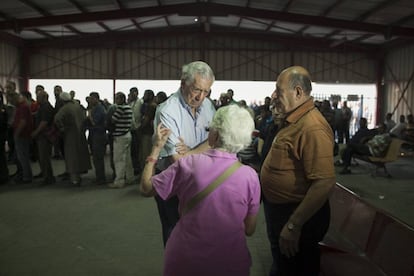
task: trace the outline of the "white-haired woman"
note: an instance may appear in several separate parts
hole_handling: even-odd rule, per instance
[[[164,267],[164,275],[249,275],[251,260],[245,237],[253,234],[256,226],[256,219],[260,203],[260,187],[257,174],[251,167],[242,165],[231,174],[216,188],[202,199],[190,207],[194,202],[194,197],[204,190],[237,161],[236,153],[248,145],[251,141],[251,135],[254,128],[254,122],[248,111],[236,105],[231,105],[219,109],[214,116],[209,128],[208,142],[211,148],[204,153],[191,155],[181,158],[160,174],[153,176],[154,165],[170,133],[168,129],[159,124],[151,154],[147,159],[141,180],[141,192],[145,195],[149,196],[157,194],[164,199],[177,195],[180,203],[179,208],[181,217],[174,229],[166,245]]]

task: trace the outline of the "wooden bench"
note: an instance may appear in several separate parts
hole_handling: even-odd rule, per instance
[[[330,197],[331,213],[331,223],[327,234],[321,245],[321,276],[414,276],[414,229],[386,212],[375,207],[338,183]]]
[[[399,158],[400,156],[400,152],[401,146],[404,142],[403,140],[396,138],[392,138],[391,142],[384,156],[380,157],[369,156],[355,155],[354,154],[353,158],[362,160],[371,164],[376,165],[371,173],[372,176],[377,176],[378,171],[381,167],[384,171],[384,172],[387,177],[391,177],[391,176],[386,167],[387,162],[388,163],[393,162]]]

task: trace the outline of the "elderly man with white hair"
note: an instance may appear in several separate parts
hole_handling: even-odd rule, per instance
[[[205,100],[210,93],[212,85],[215,79],[214,72],[207,63],[200,61],[196,61],[182,66],[181,83],[179,90],[173,94],[164,102],[158,106],[155,116],[154,123],[155,129],[160,122],[172,132],[160,154],[160,159],[157,165],[157,172],[162,171],[175,161],[187,154],[187,149],[195,149],[197,146],[197,152],[202,152],[208,148],[207,139],[208,133],[206,129],[211,121],[215,112],[215,108],[210,100]],[[179,218],[178,209],[177,211],[178,202],[176,197],[171,198],[164,200],[157,196],[156,199],[162,227],[164,245],[165,245],[171,232]],[[176,146],[185,143],[185,151]]]

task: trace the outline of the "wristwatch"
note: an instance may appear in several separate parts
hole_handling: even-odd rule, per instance
[[[297,228],[296,225],[295,226],[292,222],[288,222],[287,224],[287,228],[289,231],[293,231]]]

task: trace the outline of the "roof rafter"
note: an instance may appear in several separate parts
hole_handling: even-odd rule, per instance
[[[38,5],[29,0],[17,0],[20,2],[36,11],[40,14],[44,16],[52,16],[52,14],[43,8],[42,8]]]
[[[52,13],[41,7],[33,2],[29,0],[18,0],[22,3],[37,11],[39,13],[44,16],[52,16]],[[82,34],[81,32],[72,26],[70,25],[64,25],[64,27],[73,32],[77,34]],[[35,29],[32,30],[40,34],[44,35],[48,37],[53,37],[55,36],[51,35],[45,31]]]
[[[238,28],[240,28],[241,23],[243,19],[243,17],[240,17],[236,26]],[[245,5],[245,6],[247,9],[250,5],[250,0],[247,0],[246,4]]]
[[[88,10],[78,2],[75,0],[67,0],[74,6],[78,9],[78,10],[84,14],[88,13]],[[106,31],[112,31],[111,29],[102,22],[98,21],[100,22],[95,22]],[[76,32],[83,34],[82,32],[78,31]],[[65,27],[67,27],[66,24]],[[74,28],[73,26],[72,28]],[[68,29],[70,29],[69,27]]]
[[[164,20],[165,20],[169,28],[171,25],[169,21],[168,16],[164,16]],[[164,4],[162,3],[161,0],[157,0],[158,5],[161,6]]]
[[[292,5],[294,1],[297,1],[295,0],[289,0],[283,8],[282,11],[284,12],[288,12]],[[269,24],[268,25],[265,31],[270,31],[270,30],[274,25],[277,21],[278,20],[274,20]]]
[[[401,1],[402,0],[395,0],[393,1],[385,0],[381,2],[373,8],[362,14],[357,18],[354,20],[359,21],[363,21],[365,20],[377,12],[384,9],[389,6],[391,5],[395,5],[397,3]]]
[[[18,1],[36,11],[40,14],[44,16],[52,16],[52,14],[39,6],[36,4],[28,0],[20,0]],[[31,31],[35,32],[49,38],[54,38],[54,36],[46,32],[36,28],[33,28]]]
[[[79,35],[81,35],[84,33],[80,31],[76,28],[71,25],[65,25],[64,27],[71,31],[71,32],[75,33]]]
[[[142,29],[140,25],[136,20],[137,19],[132,19],[134,18],[130,19],[131,21],[138,30],[142,31]],[[114,0],[119,9],[125,9],[125,7],[123,3],[122,4],[121,0]]]
[[[87,9],[78,2],[75,0],[66,0],[69,2],[74,6],[80,11],[83,13],[87,13],[88,11]]]
[[[333,4],[326,8],[320,15],[321,16],[327,16],[330,12],[336,8],[346,0],[336,0]],[[305,30],[309,28],[309,25],[307,25],[301,28],[301,29],[297,31],[298,34],[302,34]]]
[[[390,0],[384,0],[374,7],[366,12],[355,18],[355,21],[360,22],[364,21],[365,20],[377,12],[387,7],[392,4],[394,4],[402,0],[388,1]],[[367,34],[353,40],[354,41],[356,42],[364,40],[374,35],[375,34]],[[329,38],[341,32],[340,30],[335,30],[325,36],[325,38]],[[387,36],[387,33],[384,33],[384,36]]]
[[[42,35],[43,36],[50,38],[51,38],[55,39],[56,37],[50,34],[49,33],[39,29],[33,29],[32,31]]]

